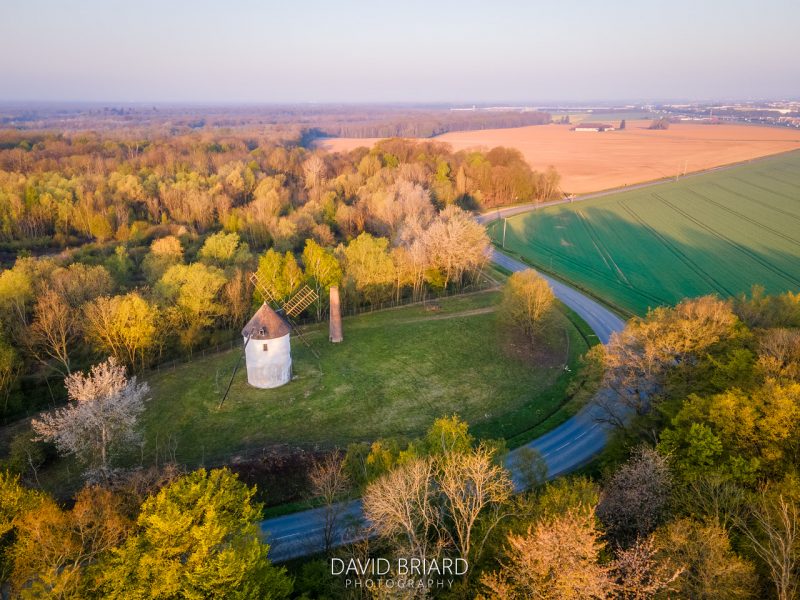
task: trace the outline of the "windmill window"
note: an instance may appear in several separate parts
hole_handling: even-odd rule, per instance
[[[263,351],[268,351],[268,345],[269,344],[265,343],[263,345]]]

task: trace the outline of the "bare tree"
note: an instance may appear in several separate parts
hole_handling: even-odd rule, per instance
[[[557,170],[551,164],[541,176],[540,181],[540,186],[541,186],[539,199],[542,201],[550,200],[558,195],[559,186],[561,181],[561,177]]]
[[[440,270],[444,278],[444,287],[452,282],[458,285],[463,283],[464,275],[470,272],[476,273],[481,271],[487,260],[489,241],[484,228],[472,219],[469,214],[454,205],[445,208],[426,230],[422,238],[428,254],[430,266]]]
[[[324,182],[324,177],[326,166],[324,160],[319,156],[314,154],[305,161],[302,166],[306,189],[312,192],[314,200],[319,200],[322,185]]]
[[[38,361],[51,368],[53,359],[59,366],[54,369],[65,376],[71,374],[69,352],[77,336],[78,330],[77,312],[73,309],[62,295],[51,289],[47,289],[39,296],[35,309],[34,319],[29,329],[29,346],[31,353]]]
[[[419,231],[427,227],[433,219],[434,213],[434,208],[430,198],[430,193],[421,185],[401,179],[386,189],[377,191],[372,194],[367,198],[368,222],[372,230],[379,234],[387,236],[396,241],[401,228],[410,227]]]
[[[440,507],[434,500],[434,486],[435,460],[428,458],[418,458],[390,472],[374,482],[367,488],[363,501],[365,514],[375,532],[380,536],[397,540],[402,550],[411,556],[423,559],[430,559],[439,556],[443,548],[446,537],[440,529],[444,526]]]
[[[50,287],[65,299],[71,307],[78,308],[84,303],[97,297],[111,293],[113,286],[112,278],[106,268],[102,266],[90,266],[79,263],[74,263],[65,268],[56,268],[50,276]]]
[[[726,477],[713,473],[693,478],[675,487],[674,502],[684,514],[691,514],[717,524],[727,531],[746,516],[746,496],[744,490]]]
[[[403,232],[402,245],[393,249],[392,254],[396,275],[396,296],[399,300],[401,285],[410,285],[414,300],[422,300],[426,272],[430,265],[428,250],[422,237],[423,232],[405,228]]]
[[[31,422],[39,440],[52,441],[63,454],[75,455],[90,467],[90,474],[94,471],[105,477],[109,475],[110,455],[112,451],[135,442],[137,438],[136,426],[138,418],[144,408],[145,397],[149,391],[149,386],[145,383],[138,384],[135,377],[127,379],[124,367],[112,357],[106,361],[94,366],[89,374],[75,373],[64,379],[70,401],[66,406]]]
[[[364,495],[364,512],[375,533],[394,546],[396,552],[402,555],[427,560],[449,553],[465,559],[477,560],[489,536],[505,516],[512,493],[512,485],[508,472],[494,462],[494,452],[487,447],[481,446],[475,449],[457,450],[432,457],[418,458],[400,465],[370,485]]]
[[[771,377],[796,380],[800,379],[800,331],[796,329],[777,328],[766,330],[760,337],[758,347],[758,365],[762,372]]]
[[[781,494],[775,495],[765,488],[760,492],[756,501],[751,510],[750,521],[740,521],[740,528],[748,539],[755,553],[766,564],[779,600],[789,600],[796,597],[800,583],[798,571],[798,553],[800,546],[800,515],[797,504]]]
[[[653,449],[645,446],[638,449],[629,460],[618,469],[604,488],[597,509],[598,516],[607,528],[608,535],[618,543],[625,546],[637,539],[648,535],[660,524],[670,500],[672,478],[665,458]]]
[[[440,460],[440,473],[437,479],[439,488],[444,498],[445,511],[449,516],[452,523],[454,544],[462,558],[469,558],[473,553],[473,535],[479,520],[484,520],[483,537],[479,540],[477,554],[479,555],[485,541],[491,531],[503,517],[502,508],[510,499],[513,488],[508,472],[500,466],[494,463],[494,453],[485,447],[480,445],[476,450],[465,453],[458,452],[444,455]]]
[[[669,128],[670,122],[667,117],[663,117],[652,120],[648,129],[653,130],[665,130]]]
[[[344,505],[339,501],[341,497],[350,487],[350,482],[345,467],[343,457],[339,452],[332,452],[320,461],[315,462],[310,471],[309,477],[314,495],[323,500],[323,515],[325,550],[329,551],[333,546],[335,534]]]

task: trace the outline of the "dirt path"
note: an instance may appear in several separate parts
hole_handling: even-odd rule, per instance
[[[426,317],[421,317],[399,321],[398,323],[406,324],[430,321],[438,321],[463,317],[468,317],[492,313],[497,310],[497,306],[492,306],[475,309],[452,313],[438,314]]]

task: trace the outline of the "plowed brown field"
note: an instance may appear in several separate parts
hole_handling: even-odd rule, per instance
[[[550,125],[476,131],[451,132],[432,139],[448,143],[456,150],[505,146],[518,148],[533,168],[541,170],[552,164],[562,174],[562,188],[565,192],[582,193],[623,186],[673,176],[678,173],[698,171],[800,148],[800,130],[739,125],[722,125],[687,123],[673,124],[668,130],[658,131],[646,129],[650,121],[629,121],[626,130],[600,133],[571,131],[569,125]],[[331,138],[318,141],[320,146],[331,151],[345,151],[361,146],[370,146],[379,140],[375,138]]]

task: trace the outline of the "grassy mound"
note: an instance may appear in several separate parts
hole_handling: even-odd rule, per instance
[[[206,357],[147,378],[153,393],[144,416],[146,447],[151,452],[171,445],[178,461],[187,464],[231,460],[236,454],[282,443],[314,449],[391,436],[413,436],[421,434],[436,417],[456,413],[469,422],[479,436],[515,439],[531,438],[567,417],[565,389],[576,371],[578,359],[588,348],[582,323],[564,307],[559,307],[553,326],[535,350],[527,350],[498,323],[496,311],[500,293],[491,292],[441,300],[436,311],[418,305],[344,319],[344,343],[333,345],[327,341],[327,328],[312,329],[309,335],[321,357],[318,361],[303,344],[293,340],[294,380],[275,390],[260,390],[248,386],[243,362],[234,379],[230,394],[221,409],[218,405],[241,349]]]

